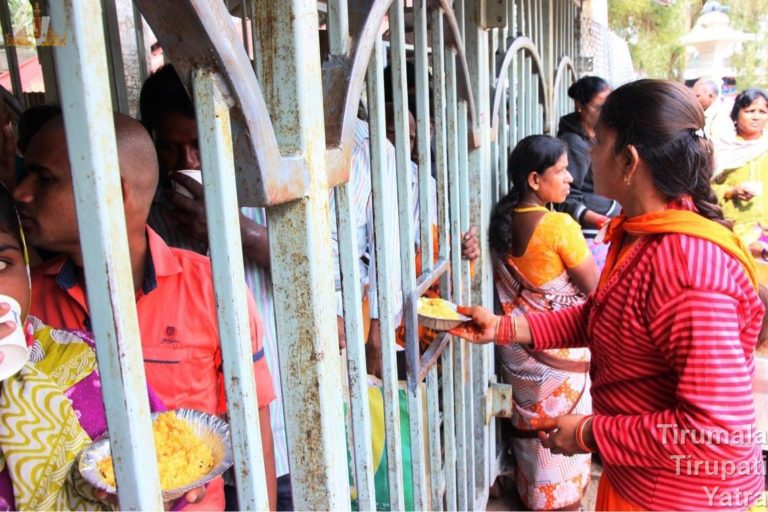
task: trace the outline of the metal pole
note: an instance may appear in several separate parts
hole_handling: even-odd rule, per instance
[[[67,44],[56,48],[56,59],[73,181],[88,298],[95,339],[112,454],[119,490],[120,508],[130,510],[162,510],[154,444],[146,441],[152,439],[150,416],[127,239],[109,87],[105,44],[99,0],[65,0],[51,4],[51,20],[56,34],[66,34]]]
[[[466,13],[465,40],[470,77],[473,84],[474,102],[477,109],[478,126],[472,127],[480,132],[480,146],[469,152],[469,196],[471,224],[479,227],[479,237],[483,248],[482,255],[478,261],[473,279],[473,302],[492,307],[492,274],[487,239],[492,194],[491,190],[490,134],[490,118],[488,38],[485,32],[480,29],[476,18],[480,0],[467,0],[465,4]],[[474,503],[475,493],[478,489],[486,490],[490,485],[489,436],[482,405],[487,389],[491,367],[492,347],[470,347],[472,373],[473,431],[469,434],[474,437],[474,449],[471,469],[474,473],[474,485],[469,506],[485,505]]]
[[[325,141],[319,51],[317,2],[309,0],[280,1],[263,0],[256,3],[254,31],[260,43],[255,46],[268,107],[282,155],[302,155],[310,181],[308,197],[267,209],[275,309],[278,313],[277,330],[281,375],[292,380],[283,389],[294,505],[297,510],[350,510],[345,435],[338,423],[343,411],[340,361],[335,304],[331,254],[328,193],[325,165]]]
[[[224,96],[220,79],[210,71],[196,70],[193,74],[193,88],[202,162],[207,221],[209,226],[218,227],[209,231],[209,239],[226,392],[228,416],[231,429],[239,504],[241,508],[263,510],[269,507],[263,459],[252,355],[243,259],[234,256],[242,252],[234,168],[234,161],[228,105]]]

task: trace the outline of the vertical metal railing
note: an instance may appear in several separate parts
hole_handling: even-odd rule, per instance
[[[228,415],[231,431],[239,505],[244,509],[263,509],[268,506],[260,429],[252,427],[259,424],[259,415],[256,405],[256,389],[251,356],[251,346],[243,258],[231,256],[242,254],[242,243],[239,225],[240,212],[236,201],[231,201],[236,195],[232,141],[228,103],[225,97],[226,87],[220,76],[208,70],[196,70],[193,75],[193,87],[202,163],[208,226],[220,227],[209,231],[209,238],[226,395]]]
[[[98,0],[66,0],[53,3],[51,11],[53,26],[57,33],[67,35],[66,44],[56,48],[56,61],[73,183],[89,304],[95,339],[112,454],[120,493],[120,508],[128,510],[162,509],[154,445],[145,441],[152,439],[150,418],[126,231],[115,136],[113,121],[104,35],[101,26],[101,7]]]
[[[290,2],[260,1],[256,3],[254,31],[258,38],[257,55],[259,74],[282,155],[302,155],[310,181],[309,197],[267,209],[275,309],[280,315],[277,328],[281,375],[293,377],[283,391],[294,503],[296,509],[345,510],[350,508],[346,458],[339,455],[346,453],[344,433],[338,422],[343,408],[342,401],[341,369],[337,335],[333,277],[327,270],[332,267],[331,235],[328,212],[329,204],[325,159],[324,128],[319,50],[317,4],[309,0],[294,0]]]
[[[486,242],[489,213],[494,200],[507,192],[506,155],[521,137],[549,129],[569,106],[564,92],[575,75],[561,59],[576,49],[573,20],[577,8],[572,0],[509,0],[507,28],[490,33],[478,26],[479,0],[413,2],[416,100],[420,273],[416,275],[411,163],[408,148],[405,18],[404,0],[387,1],[395,131],[395,151],[386,143],[382,39],[377,35],[366,68],[370,142],[374,240],[369,248],[375,258],[382,354],[389,507],[397,511],[405,508],[395,329],[401,310],[404,319],[411,469],[415,509],[458,510],[483,508],[496,471],[495,422],[485,420],[489,383],[494,377],[493,348],[472,346],[461,340],[439,335],[424,353],[420,351],[415,300],[436,282],[442,295],[458,303],[492,305],[492,281]],[[250,12],[254,54],[281,154],[302,157],[310,180],[309,196],[267,209],[281,370],[292,382],[283,388],[295,506],[299,509],[348,509],[350,505],[343,430],[341,378],[348,378],[352,442],[349,450],[358,504],[363,511],[376,508],[363,332],[361,276],[352,215],[353,192],[347,182],[334,190],[347,353],[347,375],[342,374],[335,327],[329,218],[323,112],[315,1],[270,2],[258,1]],[[52,10],[61,32],[72,34],[75,44],[57,51],[57,75],[63,98],[71,155],[83,157],[90,167],[107,172],[75,172],[78,211],[98,211],[81,221],[90,303],[105,305],[93,317],[114,445],[122,508],[158,508],[159,502],[150,444],[138,441],[150,431],[143,373],[136,340],[135,307],[126,279],[125,234],[118,229],[123,211],[106,200],[119,195],[114,140],[104,127],[110,106],[105,44],[98,41],[102,17],[98,0],[68,1]],[[193,85],[201,141],[207,209],[227,393],[236,457],[238,494],[242,508],[264,508],[267,502],[248,340],[231,137],[226,77],[208,70],[196,70]],[[332,0],[327,4],[330,59],[341,59],[354,53],[359,32],[350,27],[351,1]],[[461,258],[461,233],[476,225],[484,252],[471,276],[469,263]],[[514,52],[506,66],[502,66],[510,45],[521,35],[530,38],[531,46]],[[497,111],[488,92],[492,86],[503,91]],[[396,207],[398,240],[392,240],[392,205]],[[400,290],[388,286],[394,273],[399,273]],[[126,325],[115,331],[110,310]],[[396,259],[386,249],[391,242],[400,246]],[[433,240],[433,212],[437,219],[437,238]],[[437,211],[431,212],[434,192]]]
[[[440,357],[442,364],[442,373],[438,372],[437,363],[430,368],[427,379],[428,409],[428,433],[430,437],[431,505],[434,510],[455,509],[455,475],[452,471],[455,457],[455,441],[453,437],[453,418],[447,419],[453,413],[452,386],[443,384],[451,381],[452,369],[449,362],[454,343],[449,339]],[[445,35],[443,15],[439,8],[431,11],[433,88],[434,108],[436,183],[436,205],[438,257],[440,261],[449,261],[451,253],[451,228],[447,198],[449,182],[447,164],[449,142],[447,126],[446,57]],[[450,272],[444,272],[440,279],[440,289],[447,292],[451,287]],[[426,210],[420,213],[423,239],[424,226],[432,223]],[[422,241],[422,261],[426,259],[432,262],[432,248],[425,249]],[[420,181],[428,182],[430,176],[428,167],[419,177]],[[422,205],[430,202],[422,195],[420,200]],[[439,398],[441,389],[443,394],[442,403]],[[441,427],[443,431],[442,443],[440,435]],[[447,376],[442,382],[440,376]],[[449,51],[448,59],[453,57]],[[427,236],[431,238],[431,230]]]
[[[387,162],[394,157],[387,152],[385,136],[385,123],[383,81],[383,44],[377,40],[368,68],[367,80],[371,153],[372,186],[375,245],[376,273],[382,358],[382,392],[384,403],[384,413],[390,506],[392,510],[404,510],[403,469],[399,406],[399,395],[396,354],[394,298],[391,294],[399,291],[389,289],[389,275],[394,272],[395,261],[391,261],[386,247],[391,247],[396,241],[389,238],[387,226],[391,219],[386,210],[397,204],[398,198],[392,194],[391,180],[396,179],[391,174],[394,163]],[[400,141],[404,141],[407,120],[404,114],[402,95],[393,92],[395,99],[395,112],[400,112],[400,119],[395,118],[396,134]],[[393,80],[403,78],[399,91],[405,91],[404,74],[395,69],[392,74]],[[390,10],[399,8],[395,3]],[[408,157],[400,156],[401,160]]]
[[[464,343],[457,338],[450,340],[447,350],[442,355],[443,422],[445,451],[446,506],[447,510],[466,510],[465,492],[459,476],[466,468],[463,446],[463,417],[459,417],[463,409],[458,399],[463,399],[463,390],[459,387],[460,379],[458,355]],[[448,142],[446,150],[447,195],[449,228],[453,232],[461,232],[459,168],[459,151],[456,142],[460,140],[458,126],[456,70],[456,54],[454,48],[448,48],[445,63],[446,116],[446,135]],[[458,258],[451,258],[451,293],[449,298],[456,303],[462,303],[462,261]],[[461,250],[460,241],[457,237],[450,237],[450,253],[455,254]]]
[[[372,447],[370,442],[371,424],[369,405],[363,318],[361,309],[362,295],[358,248],[356,240],[352,201],[355,193],[348,181],[334,189],[336,210],[338,249],[342,290],[350,405],[353,470],[358,505],[360,510],[376,510],[376,503]],[[346,0],[331,0],[328,5],[328,34],[330,58],[341,57],[349,51],[350,43],[348,13]],[[377,64],[381,54],[380,41],[374,53]]]

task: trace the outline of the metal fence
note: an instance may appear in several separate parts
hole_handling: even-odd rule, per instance
[[[400,316],[404,324],[413,505],[415,509],[483,509],[500,466],[503,441],[497,438],[495,415],[509,414],[509,390],[496,384],[493,346],[473,346],[442,333],[421,350],[415,303],[430,288],[438,284],[442,296],[458,303],[493,304],[492,272],[486,250],[473,269],[461,256],[461,235],[476,225],[484,248],[490,208],[506,190],[506,155],[520,137],[554,130],[558,117],[571,109],[565,91],[576,76],[572,63],[578,51],[579,3],[570,0],[508,1],[499,14],[488,0],[371,1],[247,0],[240,7],[242,30],[239,36],[224,2],[205,0],[137,0],[131,35],[143,49],[142,14],[193,94],[198,125],[220,334],[240,507],[264,510],[267,502],[250,357],[244,274],[241,252],[238,205],[267,207],[273,288],[294,503],[298,510],[345,510],[350,508],[350,474],[360,510],[376,509],[359,258],[352,221],[353,193],[348,182],[359,105],[363,104],[370,133],[373,235],[369,249],[375,261],[382,346],[382,385],[390,509],[405,508],[395,333]],[[160,504],[145,387],[120,190],[114,133],[109,129],[113,107],[129,113],[134,108],[124,79],[126,52],[122,50],[114,5],[96,0],[51,0],[44,9],[57,33],[66,35],[66,44],[53,50],[54,69],[42,58],[48,98],[62,103],[73,172],[88,291],[122,509],[158,509]],[[413,62],[420,217],[418,236],[422,265],[417,274],[407,110],[409,96],[406,62]],[[329,188],[333,188],[347,348],[340,355],[336,328]],[[394,153],[387,149],[383,67],[386,59],[390,68],[395,132]],[[320,58],[318,7],[327,23],[328,54]],[[346,388],[351,419],[348,437],[342,423]],[[436,201],[431,202],[430,178],[435,177]],[[399,272],[399,288],[390,286],[392,274]],[[142,49],[137,68],[147,71]],[[436,217],[437,237],[428,220]]]

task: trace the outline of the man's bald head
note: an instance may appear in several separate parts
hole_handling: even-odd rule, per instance
[[[139,211],[145,211],[147,216],[156,190],[158,178],[158,165],[157,156],[154,145],[148,132],[139,122],[128,116],[118,113],[114,113],[114,125],[120,173],[122,179],[133,195],[132,201]],[[43,150],[47,147],[60,152],[66,160],[63,164],[69,167],[63,116],[57,116],[43,126],[39,132],[32,137],[29,146],[29,152]],[[39,147],[41,142],[45,142],[44,147]]]
[[[707,79],[698,79],[693,86],[693,91],[703,109],[706,110],[716,99],[719,93],[719,87],[714,81]]]

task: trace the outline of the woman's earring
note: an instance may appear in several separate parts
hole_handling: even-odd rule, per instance
[[[627,186],[631,185],[631,178],[627,175],[625,175],[623,180],[624,182]]]

